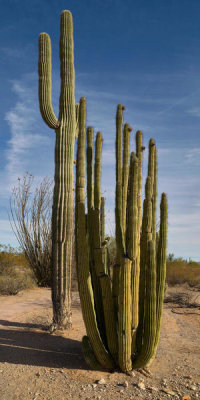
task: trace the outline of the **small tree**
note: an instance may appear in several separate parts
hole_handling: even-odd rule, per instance
[[[51,280],[51,217],[52,195],[52,179],[44,178],[39,185],[34,188],[33,186],[34,176],[27,172],[22,179],[18,178],[18,185],[13,188],[12,195],[10,201],[10,220],[12,228],[21,248],[23,251],[34,273],[39,285],[44,286],[51,286]]]

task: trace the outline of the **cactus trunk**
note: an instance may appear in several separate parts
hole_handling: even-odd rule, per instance
[[[61,87],[59,107],[59,115],[58,120],[55,116],[51,102],[51,45],[49,36],[43,32],[39,38],[39,98],[41,114],[44,120],[50,128],[54,128],[56,132],[55,159],[54,188],[52,218],[52,291],[53,313],[53,323],[55,328],[65,328],[71,325],[71,284],[72,250],[73,216],[73,174],[74,146],[76,126],[75,105],[75,86],[73,30],[72,14],[68,11],[63,11],[61,15],[60,30],[60,65]]]

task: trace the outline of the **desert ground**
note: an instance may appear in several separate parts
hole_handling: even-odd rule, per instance
[[[78,293],[73,292],[73,325],[70,330],[63,332],[48,333],[48,328],[51,322],[52,315],[50,290],[42,288],[22,291],[15,296],[0,296],[0,400],[36,400],[99,399],[103,400],[116,399],[165,399],[170,398],[186,400],[200,398],[200,308],[189,306],[194,302],[200,305],[200,292],[184,287],[175,287],[168,289],[167,297],[169,301],[164,304],[161,335],[157,356],[148,371],[144,370],[134,371],[127,375],[117,371],[109,372],[91,371],[87,366],[81,353],[81,339],[85,332],[79,300]],[[180,305],[180,298],[184,298],[185,295],[189,301]]]

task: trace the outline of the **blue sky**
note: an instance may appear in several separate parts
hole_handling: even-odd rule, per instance
[[[79,0],[60,1],[50,0],[8,0],[1,4],[0,27],[0,49],[1,53],[0,66],[0,147],[1,151],[0,164],[0,243],[17,245],[8,220],[9,200],[12,188],[26,171],[32,172],[38,180],[45,176],[53,176],[54,167],[53,160],[55,134],[44,123],[39,112],[37,89],[38,36],[40,32],[46,32],[50,34],[52,42],[53,94],[53,106],[57,115],[60,83],[59,72],[59,26],[60,14],[63,9],[72,10],[74,25],[76,86],[76,102],[82,96],[87,97],[87,124],[95,127],[95,131],[101,130],[104,136],[103,157],[102,190],[106,197],[107,207],[107,230],[114,233],[114,201],[115,161],[114,155],[116,106],[119,102],[125,105],[124,121],[129,123],[133,128],[131,144],[134,149],[134,137],[136,130],[141,129],[144,134],[144,142],[147,147],[150,136],[155,138],[158,150],[159,176],[159,196],[164,191],[168,194],[169,208],[169,224],[168,251],[178,256],[200,260],[200,106],[200,31],[199,26],[200,4],[199,0]],[[146,150],[143,175],[146,176]]]

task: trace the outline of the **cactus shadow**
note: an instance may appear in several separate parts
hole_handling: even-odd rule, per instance
[[[6,328],[0,329],[0,362],[3,362],[15,364],[20,364],[34,366],[41,366],[53,368],[80,369],[88,369],[83,357],[81,350],[81,342],[73,339],[60,336],[52,335],[46,332],[36,331],[25,329],[24,326],[22,331],[18,327],[22,325],[21,323],[11,323],[8,321],[1,321],[0,323],[5,326],[9,326],[9,324],[15,325],[17,329],[8,329]]]

